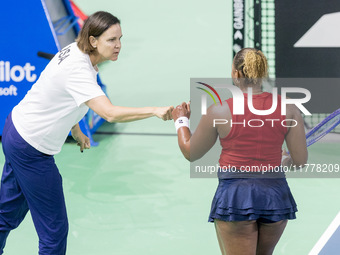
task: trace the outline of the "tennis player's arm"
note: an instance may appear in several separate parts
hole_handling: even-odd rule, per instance
[[[198,126],[192,136],[189,127],[180,127],[177,132],[178,136],[178,143],[182,153],[186,159],[192,162],[201,158],[212,148],[216,141],[218,136],[217,129],[213,125],[213,121],[216,116],[216,106],[208,107],[207,115],[203,115]]]
[[[100,96],[87,101],[86,105],[104,119],[110,123],[115,122],[129,122],[144,119],[155,116],[164,120],[171,120],[171,112],[173,108],[172,106],[166,107],[139,107],[141,108],[133,107],[128,107],[116,106],[111,103],[109,99],[105,96]]]
[[[291,159],[286,159],[285,165],[290,165],[292,164],[296,166],[303,166],[307,163],[308,155],[307,147],[306,142],[306,137],[304,127],[304,122],[300,112],[298,108],[294,105],[287,105],[287,112],[288,118],[294,119],[298,124],[294,127],[290,127],[286,135],[285,139],[290,155]]]

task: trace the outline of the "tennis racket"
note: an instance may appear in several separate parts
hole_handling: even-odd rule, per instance
[[[340,124],[340,108],[339,108],[328,116],[316,126],[309,131],[306,135],[307,146],[309,146],[313,144],[319,140],[331,131],[337,126]]]
[[[306,139],[307,147],[313,144],[319,140],[326,135],[340,124],[340,108],[339,108],[328,116],[316,126],[309,131],[306,135]],[[290,154],[288,150],[287,151],[288,156]]]

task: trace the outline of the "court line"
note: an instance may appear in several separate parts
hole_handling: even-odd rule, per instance
[[[323,234],[318,241],[311,250],[308,255],[318,255],[322,249],[334,233],[340,225],[340,213],[339,211],[337,215],[334,219]]]
[[[93,134],[98,135],[129,135],[133,135],[150,136],[177,136],[177,134],[163,133],[143,133],[127,132],[112,132],[98,131]]]

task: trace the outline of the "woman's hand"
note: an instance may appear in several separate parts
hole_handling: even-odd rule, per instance
[[[184,102],[182,104],[177,106],[172,112],[172,117],[175,122],[179,117],[187,117],[189,120],[191,112],[190,107],[190,101],[188,104]]]
[[[172,112],[174,108],[173,106],[170,106],[166,107],[156,107],[155,110],[155,114],[154,112],[155,116],[156,116],[161,119],[165,121],[167,120],[171,120],[172,118],[171,112]]]
[[[82,153],[84,149],[90,149],[91,145],[90,144],[90,139],[85,135],[84,135],[80,129],[79,124],[76,124],[71,130],[71,132],[72,136],[77,143],[77,146],[80,146],[80,150]]]

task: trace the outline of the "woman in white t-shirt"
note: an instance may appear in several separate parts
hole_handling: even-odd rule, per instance
[[[90,108],[108,122],[126,122],[139,120],[155,116],[164,120],[170,120],[173,107],[147,107],[139,108],[123,107],[112,105],[97,83],[98,64],[108,60],[116,61],[120,51],[122,34],[119,20],[108,12],[97,12],[89,17],[85,22],[76,42],[69,45],[60,51],[50,62],[42,73],[38,80],[20,103],[16,106],[6,120],[2,138],[3,149],[6,160],[3,171],[0,194],[0,254],[2,254],[6,239],[10,231],[18,226],[24,218],[29,209],[39,238],[39,254],[65,255],[68,224],[62,185],[62,179],[52,156],[59,153],[70,131],[80,147],[80,151],[90,148],[90,142],[80,129],[78,123]]]

